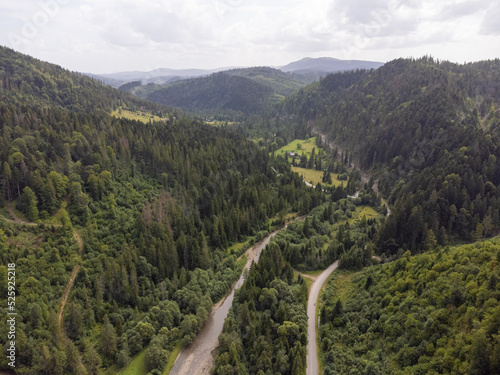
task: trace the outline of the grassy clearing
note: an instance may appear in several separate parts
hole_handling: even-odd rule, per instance
[[[335,275],[336,295],[342,302],[342,303],[346,303],[350,294],[352,290],[352,278],[356,275],[362,271],[356,271],[338,270],[331,275]]]
[[[230,125],[230,126],[235,124],[235,122],[225,121],[221,121],[213,120],[211,121],[205,121],[206,124],[209,125],[213,126],[218,127],[225,125]]]
[[[298,217],[298,213],[296,212],[292,212],[284,215],[282,219],[283,219],[285,223],[291,221],[297,217]],[[280,215],[278,214],[273,217],[268,219],[268,223],[270,231],[275,229],[275,225],[273,225],[273,222],[277,221],[275,220],[280,220]]]
[[[241,249],[247,244],[249,243],[249,240],[247,240],[247,241],[239,243],[237,243],[228,248],[227,251],[228,255],[231,254],[238,254]]]
[[[356,222],[360,222],[362,220],[363,216],[365,216],[367,220],[381,216],[381,214],[376,211],[372,207],[368,206],[357,206],[355,210],[355,211],[352,212],[352,216],[350,219],[341,221],[333,225],[336,227],[340,226],[338,225],[344,225],[348,221],[350,225]]]
[[[165,121],[165,119],[151,114],[151,113],[140,111],[131,111],[124,109],[120,107],[120,108],[112,112],[111,111],[111,115],[118,118],[123,118],[140,121],[144,123],[148,123],[151,121]]]
[[[174,348],[170,354],[168,360],[167,364],[162,374],[163,375],[168,375],[173,367],[176,359],[178,355],[182,349],[182,347],[180,343],[178,343]]]
[[[380,215],[380,214],[371,207],[369,206],[357,206],[356,209],[357,219],[360,220],[365,216],[367,220],[370,219],[374,218]]]
[[[317,185],[319,182],[323,186],[335,186],[335,187],[343,185],[346,186],[348,181],[347,180],[343,181],[339,180],[338,179],[339,174],[331,173],[332,179],[332,184],[327,184],[322,182],[323,175],[323,171],[320,171],[309,169],[298,167],[292,167],[292,170],[297,173],[303,177],[304,181]]]
[[[145,360],[145,350],[143,350],[143,351],[133,358],[130,362],[123,370],[118,373],[120,375],[147,375],[148,372],[146,367]]]
[[[302,272],[303,275],[308,276],[315,278],[319,277],[324,270],[322,269],[317,269],[319,270],[311,271]]]
[[[259,142],[263,141],[263,140],[262,136],[261,138],[256,138],[250,139],[251,141],[258,145],[259,143]]]
[[[297,139],[291,142],[287,145],[279,149],[275,153],[275,155],[283,155],[283,157],[286,153],[293,152],[297,153],[300,155],[305,155],[310,158],[313,147],[317,156],[320,148],[316,144],[317,137],[313,137],[306,140]]]
[[[284,216],[284,220],[287,221],[289,221],[297,217],[298,217],[298,212],[292,212],[290,213],[289,213]]]

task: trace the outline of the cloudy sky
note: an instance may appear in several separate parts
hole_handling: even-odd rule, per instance
[[[500,1],[495,0],[276,0],[20,0],[2,2],[0,6],[0,44],[76,71],[103,73],[131,70],[149,71],[158,68],[210,68],[236,66],[281,65],[306,57],[328,57],[385,61],[400,57],[431,55],[437,58],[459,62],[496,58],[500,58]]]

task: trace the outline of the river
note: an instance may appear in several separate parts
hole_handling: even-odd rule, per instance
[[[214,306],[212,313],[208,320],[191,345],[180,352],[169,375],[197,375],[208,374],[214,364],[213,351],[218,347],[218,338],[223,328],[224,321],[233,302],[235,290],[239,289],[242,286],[252,262],[258,262],[260,254],[269,242],[271,238],[287,226],[270,234],[246,252],[248,258],[242,274],[227,297]]]

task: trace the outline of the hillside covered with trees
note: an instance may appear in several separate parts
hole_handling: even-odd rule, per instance
[[[115,374],[141,352],[148,373],[161,374],[170,356],[191,343],[207,319],[215,302],[221,300],[241,273],[245,259],[237,260],[245,248],[284,222],[289,213],[308,215],[275,236],[237,294],[223,331],[212,371],[217,374],[304,374],[307,339],[307,284],[300,272],[322,269],[338,259],[342,272],[327,287],[320,311],[320,341],[325,373],[447,373],[486,374],[499,372],[499,240],[486,241],[500,230],[500,60],[461,65],[426,58],[395,60],[376,70],[362,70],[333,74],[301,89],[307,79],[266,68],[242,69],[174,83],[160,89],[152,84],[146,90],[152,103],[123,92],[139,87],[136,81],[118,91],[90,78],[0,47],[0,279],[7,280],[7,264],[16,263],[16,308],[20,313],[16,321],[17,374]],[[208,126],[167,105],[175,105],[194,112],[231,114],[245,119],[238,125]],[[300,156],[285,150],[290,141],[308,140],[316,134],[319,140]],[[290,166],[319,179],[311,189]],[[111,116],[116,111],[143,115],[145,122]],[[0,321],[0,337],[8,337],[6,319]],[[0,315],[6,316],[7,303],[0,304]],[[2,280],[0,294],[5,297],[8,288]],[[379,192],[389,201],[390,209],[380,200]],[[9,367],[3,355],[0,368]],[[331,172],[339,175],[334,185]],[[479,240],[476,244],[451,246]],[[372,266],[379,261],[391,263]]]
[[[426,57],[419,59],[401,59],[390,62],[376,70],[362,70],[329,75],[317,83],[308,86],[286,100],[277,119],[266,123],[278,130],[276,136],[285,139],[310,132],[322,133],[334,149],[341,150],[346,159],[364,170],[371,170],[378,180],[378,187],[395,209],[380,231],[377,243],[379,251],[394,255],[400,248],[414,251],[424,249],[426,240],[435,237],[439,245],[443,245],[454,239],[470,240],[491,236],[500,230],[498,187],[500,183],[500,115],[498,108],[500,101],[500,60],[488,61],[462,65],[436,61]]]
[[[233,69],[212,74],[208,76],[181,80],[164,85],[147,84],[133,90],[134,94],[140,97],[156,102],[181,108],[197,114],[228,115],[241,119],[253,114],[257,114],[269,109],[272,104],[276,103],[279,99],[290,95],[306,85],[319,79],[319,75],[312,73],[304,74],[288,73],[268,67],[247,68]],[[131,90],[133,86],[127,86],[126,90]]]
[[[161,86],[147,93],[146,99],[156,102],[177,107],[197,113],[227,113],[238,115],[258,112],[264,109],[268,103],[272,100],[274,93],[270,87],[246,77],[228,74],[224,72],[219,72],[206,77],[195,78],[186,80],[178,81],[165,86]]]
[[[17,321],[18,374],[95,374],[107,369],[118,370],[145,347],[147,369],[161,371],[173,347],[188,345],[206,320],[213,304],[225,294],[239,275],[242,265],[226,249],[235,242],[241,242],[269,229],[271,220],[280,223],[280,218],[289,211],[304,212],[321,203],[322,195],[307,188],[286,163],[275,163],[273,171],[269,154],[231,129],[203,125],[170,108],[142,101],[82,76],[2,48],[2,78],[0,110],[0,215],[0,274],[5,281],[7,263],[16,263],[17,283],[16,309],[23,312]],[[146,123],[109,116],[115,105],[144,106],[170,120]],[[75,268],[78,272],[64,311],[60,301]],[[0,335],[6,338],[8,328],[4,319],[0,324]],[[5,356],[0,359],[0,368],[7,368]],[[6,303],[1,305],[1,314],[5,316]]]
[[[500,342],[498,334],[500,330],[500,275],[499,271],[500,253],[499,239],[492,240],[454,247],[434,248],[429,252],[411,257],[409,252],[393,263],[367,268],[355,274],[337,274],[329,283],[322,298],[319,346],[323,352],[324,374],[344,374],[353,372],[367,374],[500,374]]]

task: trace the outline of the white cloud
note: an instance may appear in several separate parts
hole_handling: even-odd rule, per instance
[[[480,0],[467,0],[462,2],[457,2],[449,4],[445,4],[442,8],[437,18],[438,20],[445,21],[454,20],[461,17],[468,17],[484,10],[484,6],[485,2]]]
[[[297,0],[170,0],[16,0],[0,9],[0,44],[11,45],[9,35],[17,35],[23,38],[17,49],[75,70],[98,72],[108,72],[124,70],[145,70],[163,67],[172,68],[265,65],[279,65],[307,56],[329,56],[348,59],[354,58],[385,60],[407,55],[419,56],[432,53],[439,58],[451,58],[460,61],[499,57],[500,6],[495,0],[445,0],[438,2],[431,0],[312,0],[308,2]],[[44,11],[40,1],[60,4],[59,9],[29,37],[24,37],[23,30],[36,14]]]
[[[500,4],[497,2],[495,2],[492,7],[489,8],[484,17],[482,21],[480,32],[484,35],[500,35]]]

